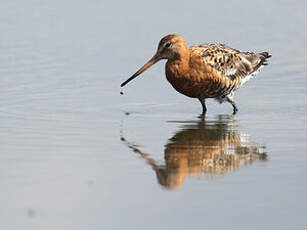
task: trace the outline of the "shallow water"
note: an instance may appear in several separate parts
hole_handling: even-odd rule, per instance
[[[307,90],[306,73],[307,2],[259,1],[251,3],[244,1],[229,1],[225,2],[197,1],[184,4],[161,1],[146,2],[140,1],[119,2],[115,1],[20,1],[3,1],[0,10],[0,143],[1,195],[0,220],[3,229],[183,229],[191,228],[232,229],[306,229],[306,194],[307,190],[306,175]],[[268,67],[235,94],[240,113],[231,116],[231,105],[208,102],[208,114],[204,120],[198,118],[201,109],[198,101],[178,94],[165,80],[163,60],[125,87],[121,96],[119,85],[154,54],[159,40],[163,35],[173,32],[183,34],[189,44],[208,42],[222,42],[240,50],[269,51],[273,56]]]

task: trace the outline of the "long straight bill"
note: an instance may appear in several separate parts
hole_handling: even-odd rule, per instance
[[[134,74],[131,77],[121,84],[121,87],[125,86],[126,84],[135,78],[146,70],[161,59],[161,57],[156,54],[157,55],[155,55],[143,66]]]

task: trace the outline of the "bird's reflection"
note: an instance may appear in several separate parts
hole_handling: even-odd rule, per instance
[[[121,140],[131,149],[142,157],[152,168],[156,173],[159,184],[169,189],[177,189],[183,186],[186,175],[208,175],[214,178],[214,175],[218,175],[233,171],[240,166],[247,165],[259,160],[266,160],[266,154],[264,151],[265,146],[260,146],[250,141],[248,135],[239,132],[234,126],[233,116],[221,115],[213,119],[202,119],[195,121],[180,122],[182,126],[167,142],[164,149],[164,164],[159,164],[146,153],[141,150],[140,147],[126,140],[122,135]]]

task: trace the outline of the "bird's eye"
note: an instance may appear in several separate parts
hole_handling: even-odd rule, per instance
[[[168,42],[165,44],[165,48],[169,48],[171,46],[171,42]]]

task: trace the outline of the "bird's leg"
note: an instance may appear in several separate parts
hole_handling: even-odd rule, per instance
[[[205,103],[205,99],[203,99],[199,98],[199,100],[202,106],[202,111],[203,109],[202,115],[206,115],[204,114],[208,111],[207,110]]]
[[[238,109],[236,105],[234,99],[234,95],[232,94],[234,93],[230,94],[227,96],[226,97],[227,101],[232,104],[233,108],[233,115],[235,115],[238,111]]]

